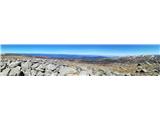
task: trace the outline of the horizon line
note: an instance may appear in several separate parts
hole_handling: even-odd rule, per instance
[[[132,55],[134,54],[130,55],[102,55],[88,54],[73,54],[59,53],[61,54],[53,53],[2,53],[1,51],[0,55],[7,54],[16,54],[21,55],[25,54],[23,55],[28,54],[32,54],[30,55],[35,54],[49,55],[76,55],[89,56],[95,56],[108,57],[108,56],[115,57],[124,56],[122,57],[129,56],[149,56],[156,55],[160,55],[160,54],[140,54]]]

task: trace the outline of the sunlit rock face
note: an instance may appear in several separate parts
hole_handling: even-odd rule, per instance
[[[74,60],[62,59],[49,59],[44,57],[40,57],[18,56],[12,55],[6,56],[8,55],[3,55],[1,56],[0,67],[0,75],[3,76],[155,76],[160,75],[160,57],[159,55],[145,56],[133,56],[114,58],[107,59],[102,58],[96,59],[97,60],[89,59],[85,60],[81,59]]]

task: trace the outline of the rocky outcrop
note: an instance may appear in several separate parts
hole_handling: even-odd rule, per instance
[[[0,68],[1,72],[0,75],[5,76],[76,76],[74,75],[83,76],[92,76],[90,75],[100,76],[107,75],[104,70],[99,70],[101,69],[96,70],[85,67],[74,66],[69,65],[59,62],[58,62],[54,60],[44,60],[41,58],[40,60],[39,58],[37,62],[37,59],[27,60],[18,61],[10,62],[7,60],[3,62],[0,63]],[[10,64],[7,64],[8,63]]]
[[[22,58],[17,59],[17,55],[16,57],[4,57],[3,55],[2,59],[3,58],[0,63],[0,75],[3,76],[128,76],[135,75],[133,76],[146,75],[160,75],[159,57],[154,58],[152,57],[150,58],[151,60],[146,61],[138,63],[127,63],[129,62],[123,63],[112,63],[111,65],[105,64],[87,63],[82,62],[70,61],[55,59],[36,58],[32,57]],[[138,60],[142,60],[142,58],[134,58],[134,59]],[[133,58],[131,59],[130,57],[130,62]],[[126,57],[125,60],[127,59]]]
[[[14,67],[16,68],[12,68],[9,74],[9,76],[20,76],[22,74],[19,74],[23,71],[21,71],[21,67],[19,66]]]
[[[0,73],[1,76],[8,76],[11,69],[7,68],[5,69],[1,72]]]
[[[11,62],[8,66],[12,68],[13,68],[20,65],[22,63],[19,61],[15,61],[17,62]]]

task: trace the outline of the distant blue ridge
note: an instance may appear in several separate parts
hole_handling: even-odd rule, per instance
[[[93,59],[108,58],[112,58],[112,56],[104,56],[90,55],[75,55],[61,54],[29,54],[23,53],[25,54],[18,54],[21,55],[29,56],[38,57],[46,57],[50,58],[65,59],[80,59],[89,60],[87,59],[91,60]]]

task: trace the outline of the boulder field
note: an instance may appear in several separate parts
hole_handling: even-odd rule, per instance
[[[150,62],[146,61],[143,63],[124,63],[96,64],[97,63],[91,64],[79,61],[71,61],[58,59],[54,59],[38,58],[32,57],[12,56],[4,56],[1,58],[0,65],[0,76],[155,76],[160,75],[160,71],[159,62]]]

